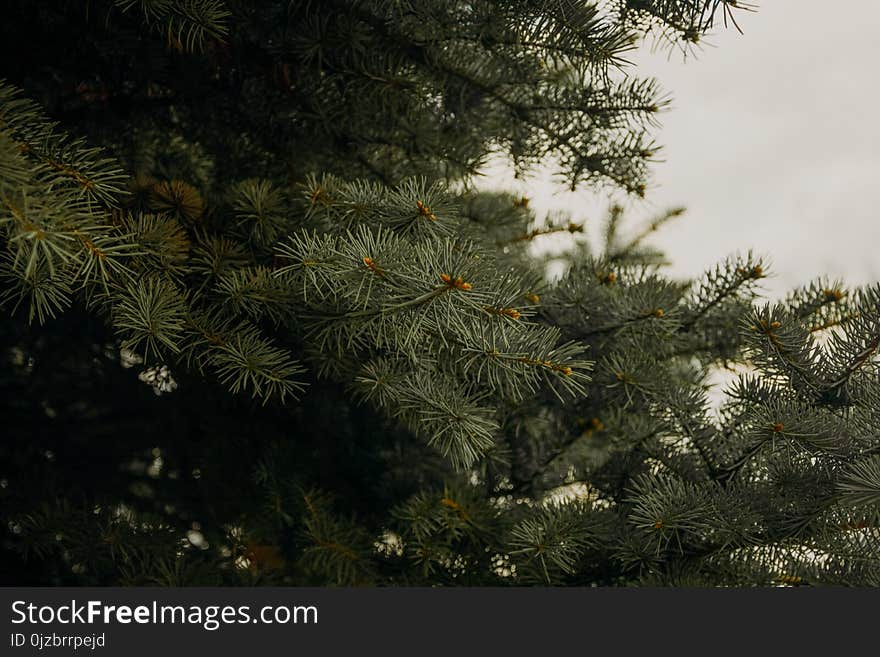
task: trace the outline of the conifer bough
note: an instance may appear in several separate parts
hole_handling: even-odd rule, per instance
[[[632,231],[612,207],[602,242],[590,248],[579,215],[540,222],[525,199],[469,186],[491,153],[507,153],[518,172],[552,161],[563,184],[645,193],[654,117],[665,103],[654,82],[625,76],[628,51],[643,37],[687,48],[716,23],[733,23],[743,3],[729,1],[489,2],[118,0],[80,4],[13,0],[0,27],[0,262],[3,348],[0,495],[6,519],[0,563],[6,584],[591,585],[880,585],[880,385],[880,288],[850,289],[820,280],[771,305],[758,300],[767,265],[750,254],[725,260],[694,283],[669,280],[648,237],[682,210],[673,209]],[[576,235],[573,249],[552,256],[566,273],[554,283],[530,247],[555,232]],[[712,374],[725,367],[735,372],[719,407],[707,395]],[[23,34],[34,44],[8,58]]]

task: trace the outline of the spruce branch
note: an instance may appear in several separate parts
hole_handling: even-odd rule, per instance
[[[591,533],[587,518],[590,510],[586,505],[574,503],[561,505],[546,505],[522,520],[512,528],[510,538],[511,554],[519,564],[518,575],[527,579],[536,580],[548,585],[558,579],[558,574],[571,575],[576,572],[576,568],[586,549],[596,542]]]
[[[262,247],[269,247],[275,244],[286,225],[287,204],[281,192],[271,181],[260,179],[250,179],[237,184],[233,191],[233,208],[240,226],[244,231],[247,238]]]
[[[123,347],[143,354],[143,359],[148,360],[152,357],[161,357],[166,351],[175,354],[180,350],[180,342],[183,335],[186,310],[186,303],[183,294],[171,283],[165,279],[152,277],[143,281],[133,282],[127,286],[125,295],[113,306],[113,326],[123,337]]]
[[[843,473],[838,482],[837,487],[845,502],[857,506],[876,507],[880,502],[880,456],[873,457],[854,463]]]
[[[8,254],[4,254],[3,258],[0,262],[0,278],[4,280],[3,291],[0,295],[0,306],[11,307],[11,312],[16,312],[20,304],[27,302],[29,324],[36,320],[42,325],[49,319],[53,319],[71,305],[73,291],[65,278],[51,272],[46,265],[41,265],[27,275],[22,272],[20,267]]]
[[[282,402],[289,397],[296,398],[305,388],[305,383],[298,378],[305,370],[285,349],[272,345],[268,340],[255,331],[236,333],[227,340],[222,340],[211,350],[210,362],[220,381],[234,394],[248,392],[254,397],[261,400],[264,405],[272,399],[276,399]]]
[[[455,380],[441,380],[410,376],[397,389],[396,398],[397,408],[394,413],[417,433],[424,436],[428,445],[436,448],[443,456],[448,458],[455,469],[461,471],[471,466],[485,455],[495,444],[495,437],[498,427],[494,409],[485,405],[480,405],[480,401],[450,386],[455,385]]]
[[[373,577],[372,565],[366,556],[369,552],[370,542],[363,529],[351,522],[338,517],[332,510],[331,501],[327,495],[315,490],[302,492],[302,501],[304,509],[303,520],[303,534],[307,542],[300,558],[302,565],[312,572],[325,576],[338,585],[344,586],[363,585],[370,583]]]
[[[222,40],[228,33],[227,21],[232,17],[222,0],[114,0],[114,4],[123,11],[139,10],[145,23],[153,29],[166,35],[168,47],[187,52],[198,52],[204,50],[208,39]]]
[[[744,257],[730,258],[704,274],[703,278],[695,287],[693,292],[695,309],[690,312],[683,322],[681,330],[688,331],[715,308],[742,295],[748,295],[754,288],[755,282],[765,277],[765,264],[750,253]]]
[[[6,132],[15,142],[19,151],[27,157],[44,165],[44,178],[48,182],[54,178],[65,184],[71,185],[84,197],[111,208],[119,207],[119,199],[125,195],[124,183],[126,178],[116,162],[104,156],[101,149],[86,146],[84,140],[71,137],[57,128],[57,123],[49,121],[42,110],[36,103],[22,97],[20,92],[0,78],[0,131]]]

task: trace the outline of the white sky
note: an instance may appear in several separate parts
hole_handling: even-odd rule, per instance
[[[757,12],[736,14],[744,35],[733,29],[717,30],[693,59],[645,47],[631,58],[636,64],[635,75],[656,77],[673,101],[654,137],[664,147],[660,162],[653,164],[654,182],[645,203],[633,204],[627,215],[633,220],[649,217],[668,206],[685,205],[688,213],[665,228],[652,242],[666,251],[672,263],[670,274],[683,277],[696,276],[728,254],[749,249],[769,257],[775,277],[765,286],[773,297],[822,273],[851,283],[880,282],[880,213],[875,206],[880,185],[880,82],[876,70],[880,57],[880,3],[857,0],[761,0]],[[564,207],[598,229],[606,203],[589,192],[563,193],[545,177],[518,184],[494,170],[486,182],[527,194],[538,211]]]

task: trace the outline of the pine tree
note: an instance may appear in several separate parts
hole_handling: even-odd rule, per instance
[[[635,229],[612,207],[601,244],[587,244],[581,216],[542,221],[523,199],[471,185],[491,153],[506,153],[518,172],[553,162],[562,184],[644,194],[655,148],[649,130],[666,101],[654,82],[629,76],[626,54],[644,37],[687,48],[745,6],[732,0],[582,1],[330,0],[322,3],[218,0],[104,0],[87,3],[12,0],[0,31],[0,196],[4,439],[0,446],[4,582],[29,584],[564,585],[880,585],[880,382],[880,286],[846,290],[840,282],[816,281],[774,305],[759,300],[767,265],[751,254],[728,259],[693,283],[668,279],[649,235],[682,211],[674,209]],[[565,275],[553,282],[531,245],[560,231],[580,236],[571,250],[553,255]],[[712,374],[725,367],[735,375],[719,408],[707,396]]]

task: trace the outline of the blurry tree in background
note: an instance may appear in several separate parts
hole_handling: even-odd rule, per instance
[[[731,0],[512,1],[392,0],[262,1],[208,0],[9,1],[0,28],[0,275],[3,279],[0,476],[4,584],[588,585],[665,585],[880,584],[880,400],[876,354],[880,340],[880,288],[852,290],[820,280],[773,307],[755,303],[765,265],[751,255],[726,261],[694,283],[668,280],[647,240],[677,209],[634,229],[612,208],[602,245],[581,241],[561,255],[566,275],[552,283],[530,247],[550,233],[582,233],[581,217],[541,221],[523,196],[473,191],[469,183],[491,153],[505,152],[519,171],[553,161],[562,185],[644,192],[655,149],[648,131],[665,101],[653,81],[630,76],[625,56],[642,37],[686,46],[745,7]],[[706,401],[707,376],[718,365],[742,369],[718,412]]]

